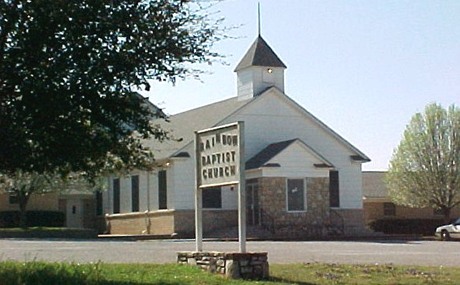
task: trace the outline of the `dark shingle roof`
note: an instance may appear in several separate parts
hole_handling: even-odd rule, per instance
[[[151,148],[154,153],[157,160],[179,155],[177,152],[194,140],[194,132],[216,126],[221,121],[240,108],[252,100],[239,101],[237,97],[233,97],[225,100],[187,111],[168,117],[168,122],[159,119],[152,122],[154,124],[158,124],[163,129],[170,132],[170,135],[174,138],[171,140],[166,140],[160,143],[156,140],[151,140],[143,141],[145,145]]]
[[[245,68],[252,66],[277,67],[287,68],[281,60],[270,47],[260,35],[251,46],[245,55],[239,63],[235,69],[235,72]]]
[[[297,140],[296,139],[292,139],[292,140],[283,141],[283,142],[274,143],[269,145],[257,154],[247,161],[245,166],[247,170],[250,169],[255,169],[264,166],[268,161],[288,147],[291,143],[292,143]]]

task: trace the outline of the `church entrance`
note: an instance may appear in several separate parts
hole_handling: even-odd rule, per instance
[[[257,181],[252,180],[248,180],[246,186],[246,196],[247,206],[246,204],[247,212],[247,224],[250,225],[260,225],[260,215],[261,215],[260,211],[258,189],[259,187]]]

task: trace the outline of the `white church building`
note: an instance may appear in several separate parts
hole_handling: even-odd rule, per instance
[[[176,138],[161,143],[153,140],[146,143],[150,146],[160,166],[152,171],[136,171],[122,177],[110,177],[109,190],[105,192],[103,198],[108,230],[110,234],[146,234],[162,236],[176,235],[185,237],[194,235],[194,205],[195,171],[194,132],[244,120],[246,194],[247,198],[246,212],[248,226],[260,227],[276,238],[298,238],[314,236],[343,235],[354,235],[364,232],[362,192],[362,164],[371,160],[367,156],[285,94],[284,89],[284,72],[287,67],[259,35],[235,69],[237,80],[237,93],[235,97],[170,116],[168,122],[161,120],[156,121]],[[205,238],[218,229],[237,227],[237,187],[225,186],[203,190],[203,229]]]

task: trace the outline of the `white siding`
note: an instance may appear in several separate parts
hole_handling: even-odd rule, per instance
[[[238,72],[237,79],[237,92],[239,100],[245,100],[250,98],[253,97],[253,87],[252,74],[251,70],[245,69],[247,70],[240,71]]]
[[[270,87],[275,86],[284,93],[284,68],[276,67],[270,67],[273,73],[269,73],[266,71],[270,68],[268,67],[253,66],[237,72],[237,92],[239,100],[248,99],[260,94],[261,92]]]
[[[131,178],[129,175],[128,177],[124,176],[120,178],[120,213],[127,213],[131,212]]]
[[[191,154],[191,158],[187,158],[175,159],[171,165],[170,169],[174,169],[173,174],[170,178],[171,182],[171,185],[168,185],[168,191],[172,193],[167,198],[175,201],[171,203],[172,209],[194,209],[195,170],[194,169],[195,165],[194,154],[193,148],[192,150],[186,150]],[[168,183],[170,182],[168,179]]]
[[[341,208],[356,209],[362,209],[361,162],[352,162],[350,155],[354,154],[344,143],[340,141],[330,132],[326,130],[300,108],[273,88],[272,91],[264,94],[229,118],[221,123],[224,124],[239,121],[245,121],[245,145],[246,159],[250,158],[259,152],[269,144],[297,138],[304,142],[332,164],[339,173],[340,202]],[[195,163],[193,143],[183,150],[188,152],[192,157],[173,159],[170,165],[164,167],[167,172],[168,209],[194,209]],[[302,177],[327,177],[329,169],[314,168],[313,164],[322,162],[302,145],[294,144],[269,162],[279,163],[282,168],[263,168],[263,176]],[[157,172],[150,172],[150,180],[149,205],[147,201],[147,173],[140,172],[140,183],[141,211],[145,211],[148,207],[152,210],[158,209],[158,177]],[[121,204],[120,213],[131,212],[131,182],[130,177],[120,177],[120,198]],[[222,208],[227,209],[237,209],[237,188],[231,191],[229,187],[224,187],[222,191]],[[109,212],[113,212],[112,176],[108,193],[105,195]],[[258,74],[252,73],[245,74],[240,73],[237,79],[242,81],[238,88],[252,88],[245,85],[243,81]],[[258,80],[263,81],[260,72]]]
[[[228,123],[241,120],[245,121],[246,157],[249,158],[253,156],[269,144],[296,138],[301,140],[333,164],[340,174],[340,197],[341,208],[348,208],[353,209],[362,208],[362,194],[360,177],[361,173],[360,163],[353,163],[349,155],[355,154],[332,134],[327,131],[314,120],[305,115],[304,111],[296,106],[288,99],[274,90],[259,97],[256,102],[247,106],[222,123]]]
[[[282,167],[268,167],[263,169],[263,176],[282,177],[329,177],[329,169],[315,167],[314,164],[323,163],[322,161],[318,159],[299,143],[292,144],[286,149],[269,161],[269,163],[278,163]]]
[[[237,209],[238,207],[238,189],[237,185],[233,185],[235,186],[226,186],[222,187],[222,209]]]

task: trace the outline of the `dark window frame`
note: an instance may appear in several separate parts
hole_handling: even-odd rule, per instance
[[[121,194],[120,187],[121,187],[120,178],[116,178],[112,180],[113,184],[113,213],[115,214],[120,213],[121,208],[120,201],[121,203],[120,194]]]
[[[167,182],[167,171],[165,170],[160,170],[158,173],[158,209],[167,209]]]
[[[387,217],[392,217],[396,216],[396,205],[394,203],[390,202],[384,202],[383,205],[383,215]]]
[[[221,209],[222,207],[222,188],[220,187],[210,187],[208,188],[203,188],[202,191],[202,207],[205,209]]]
[[[436,216],[444,216],[444,214],[442,210],[443,209],[437,208],[435,209],[433,209],[433,215]]]
[[[305,178],[288,178],[286,181],[286,206],[287,212],[303,212],[307,211],[307,194],[306,183]],[[298,187],[292,188],[300,181],[302,186],[300,195],[295,191],[292,190],[299,188]]]
[[[19,198],[17,193],[10,193],[9,196],[9,204],[12,205],[18,205],[19,203]]]
[[[339,208],[340,206],[340,186],[339,175],[339,171],[335,170],[330,170],[329,173],[329,204],[330,208]]]
[[[139,175],[135,175],[131,176],[131,211],[134,212],[139,212],[140,208],[140,194],[139,196],[140,186]]]
[[[96,190],[95,193],[95,197],[96,207],[95,211],[96,216],[102,216],[103,214],[104,209],[103,208],[103,201],[102,190]]]

